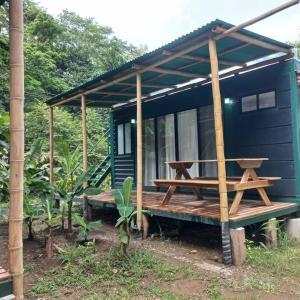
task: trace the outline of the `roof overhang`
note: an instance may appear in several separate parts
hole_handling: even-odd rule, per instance
[[[191,83],[205,83],[210,82],[210,68],[208,42],[210,38],[214,38],[217,42],[220,75],[229,72],[240,72],[254,64],[270,60],[283,60],[293,56],[290,45],[266,37],[244,29],[227,34],[227,30],[235,26],[220,20],[216,20],[159,48],[122,65],[62,94],[56,96],[45,102],[50,106],[80,106],[81,96],[85,96],[86,106],[108,108],[136,101],[136,73],[140,72],[142,76],[142,93],[144,99],[175,90]]]

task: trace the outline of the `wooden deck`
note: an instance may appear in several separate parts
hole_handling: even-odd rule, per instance
[[[154,215],[205,223],[217,225],[220,224],[220,217],[219,200],[215,198],[208,198],[204,200],[197,200],[194,195],[178,194],[174,194],[168,205],[161,206],[161,202],[165,194],[166,193],[152,192],[143,192],[143,207],[151,211]],[[295,203],[277,202],[272,202],[272,206],[264,206],[262,201],[254,200],[242,200],[237,214],[229,217],[230,223],[233,228],[263,221],[273,217],[280,217],[295,212],[299,209],[299,204]],[[111,191],[107,191],[95,196],[88,197],[90,205],[101,206],[114,206],[114,200]],[[133,193],[133,200],[136,201],[136,193]]]
[[[12,293],[12,283],[11,276],[4,268],[0,266],[0,297],[2,300],[2,297],[7,297],[11,295]],[[14,298],[9,298],[12,299]]]

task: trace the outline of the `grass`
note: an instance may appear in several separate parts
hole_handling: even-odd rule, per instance
[[[186,299],[165,289],[158,287],[163,283],[173,282],[181,276],[185,278],[193,276],[190,267],[178,266],[172,265],[160,260],[153,256],[138,250],[132,250],[129,257],[123,257],[118,250],[114,249],[105,254],[96,253],[93,245],[86,246],[69,246],[60,256],[63,265],[52,269],[44,274],[33,287],[30,292],[31,296],[36,297],[48,295],[50,298],[59,297],[56,293],[61,288],[74,290],[85,290],[87,295],[85,299],[130,299],[134,296],[140,295],[144,295],[145,299],[156,297],[160,297],[163,299]],[[94,291],[89,294],[90,289]]]

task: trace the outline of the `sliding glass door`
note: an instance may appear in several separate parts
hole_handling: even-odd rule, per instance
[[[165,162],[172,161],[176,160],[175,143],[175,127],[174,114],[167,114],[169,115],[162,116],[157,118],[157,136],[158,150],[157,148],[158,154],[158,172],[159,178],[165,179],[172,179],[175,175],[175,171],[168,166]]]
[[[200,159],[205,160],[212,159],[216,159],[215,135],[214,126],[214,114],[212,104],[207,106],[203,106],[199,108],[199,114],[200,148]],[[217,177],[217,165],[214,163],[207,163],[201,165],[201,175],[209,177]]]
[[[197,109],[193,109],[177,113],[178,133],[178,146],[179,160],[199,160],[198,137],[197,114]],[[194,164],[189,171],[191,177],[195,177],[199,176],[199,164]]]
[[[142,131],[143,137],[143,182],[144,186],[152,186],[154,185],[153,180],[157,177],[156,172],[156,162],[155,139],[155,119],[151,118],[153,119],[148,119],[143,121],[143,133]]]

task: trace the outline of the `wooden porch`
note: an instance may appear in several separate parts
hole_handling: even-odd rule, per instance
[[[170,201],[167,205],[160,205],[166,193],[156,192],[143,192],[143,208],[151,211],[154,216],[159,216],[204,223],[214,225],[219,225],[221,221],[219,199],[211,197],[207,197],[203,200],[197,200],[195,195],[187,194],[174,194]],[[230,228],[235,228],[267,220],[273,217],[280,217],[294,212],[299,209],[297,203],[273,202],[271,206],[264,206],[261,200],[243,200],[240,205],[238,213],[229,217]],[[112,191],[109,190],[95,196],[89,196],[88,199],[90,205],[95,207],[99,206],[106,207],[114,207],[114,199],[112,195]],[[133,200],[136,204],[136,194],[134,191],[133,196]],[[229,204],[232,204],[232,199],[229,199]]]

